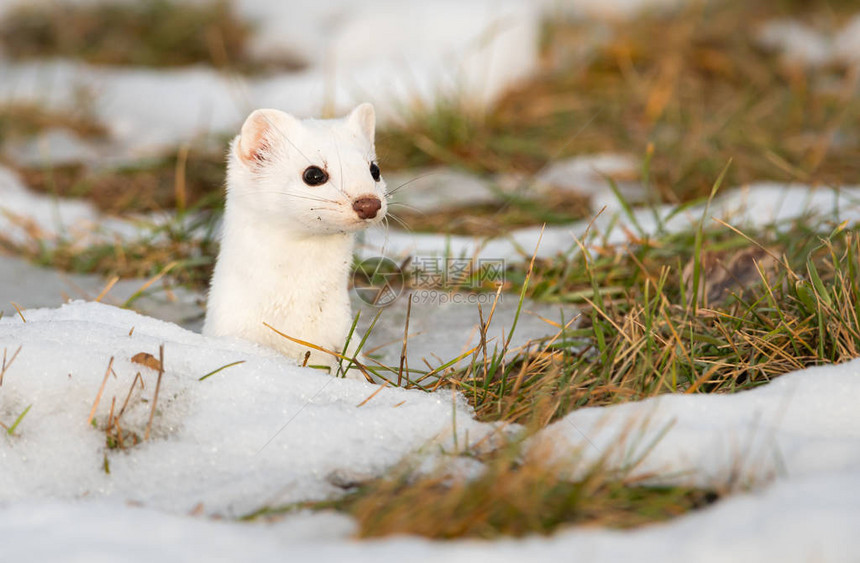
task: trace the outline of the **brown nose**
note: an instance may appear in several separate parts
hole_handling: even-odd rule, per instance
[[[380,200],[375,197],[363,197],[354,201],[353,208],[360,219],[370,219],[375,218],[382,205]]]

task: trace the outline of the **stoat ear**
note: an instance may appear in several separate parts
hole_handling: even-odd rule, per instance
[[[296,119],[281,111],[273,109],[258,109],[251,113],[243,125],[237,145],[237,152],[240,160],[249,165],[259,165],[265,163],[272,153],[273,145],[279,138],[288,134],[289,127]]]
[[[364,135],[368,141],[373,142],[375,133],[375,111],[373,105],[369,103],[362,103],[353,110],[348,116],[347,121],[349,125]]]

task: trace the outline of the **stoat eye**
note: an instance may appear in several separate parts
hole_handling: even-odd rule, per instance
[[[378,182],[380,179],[380,170],[378,166],[374,161],[370,165],[370,172],[374,180]]]
[[[322,169],[316,166],[308,166],[303,173],[303,181],[310,186],[317,186],[323,184],[328,181],[328,174]]]

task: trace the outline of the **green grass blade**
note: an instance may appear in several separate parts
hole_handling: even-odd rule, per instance
[[[228,368],[241,364],[245,363],[245,360],[235,361],[236,362],[229,363],[214,370],[200,377],[197,381],[203,381],[208,378]]]
[[[20,415],[16,419],[13,424],[9,427],[7,431],[7,435],[13,435],[16,429],[30,410],[33,405],[28,405]]]

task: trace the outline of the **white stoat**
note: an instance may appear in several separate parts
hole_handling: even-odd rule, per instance
[[[231,145],[227,176],[227,193],[220,250],[211,282],[203,334],[214,336],[235,336],[271,347],[301,363],[308,349],[285,338],[265,326],[264,322],[293,337],[340,353],[352,322],[347,280],[351,269],[354,233],[381,221],[387,210],[385,184],[377,167],[374,143],[375,115],[371,104],[361,104],[343,119],[321,120],[301,120],[275,109],[254,110]],[[333,365],[336,360],[328,354],[312,350],[309,364]]]

